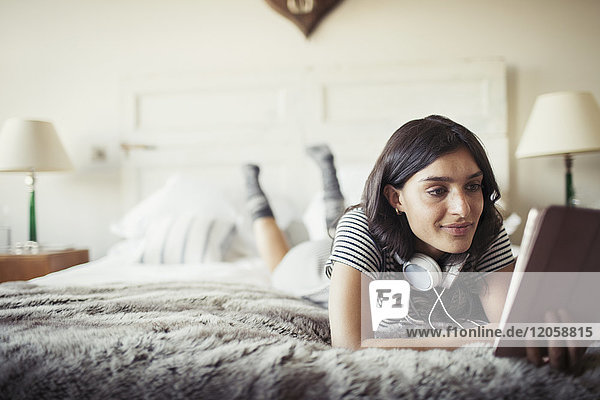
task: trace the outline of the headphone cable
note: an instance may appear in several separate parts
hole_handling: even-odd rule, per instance
[[[441,292],[442,293],[438,293],[435,287],[431,289],[433,289],[437,297],[437,299],[432,307],[428,316],[428,321],[431,328],[434,329],[431,319],[432,314],[438,302],[440,303],[444,311],[449,318],[462,329],[464,329],[464,327],[449,314],[445,307],[441,298],[446,289],[444,287]]]

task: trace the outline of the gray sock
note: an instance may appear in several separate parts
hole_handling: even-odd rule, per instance
[[[243,170],[245,178],[247,197],[246,205],[250,213],[253,221],[254,220],[265,217],[272,217],[274,216],[267,198],[262,189],[258,180],[260,169],[257,165],[251,164],[243,165]]]
[[[322,173],[324,196],[326,225],[328,229],[332,228],[336,221],[343,213],[345,207],[344,198],[339,185],[334,161],[334,157],[329,147],[325,144],[307,147],[307,152],[311,158],[315,161],[320,168]]]

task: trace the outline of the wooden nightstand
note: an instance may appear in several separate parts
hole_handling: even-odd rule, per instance
[[[18,255],[8,254],[0,254],[0,282],[20,280],[26,280],[38,277],[76,265],[84,263],[89,261],[89,251],[86,249],[75,249],[62,251],[44,252],[37,254],[22,254]]]

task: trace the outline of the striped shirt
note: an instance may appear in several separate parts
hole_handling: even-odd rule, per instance
[[[330,278],[334,262],[345,264],[369,276],[375,277],[378,273],[387,272],[400,272],[401,268],[394,259],[393,255],[382,252],[369,231],[366,214],[360,207],[346,213],[340,220],[337,227],[331,254],[325,265],[325,275]],[[503,227],[486,251],[478,259],[467,263],[472,267],[464,269],[478,272],[493,272],[511,264],[514,260],[508,235]]]

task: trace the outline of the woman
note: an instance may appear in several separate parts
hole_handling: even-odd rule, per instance
[[[502,219],[494,204],[501,197],[489,161],[482,146],[474,134],[464,127],[442,116],[430,116],[423,119],[408,122],[396,131],[388,141],[366,182],[361,204],[352,208],[341,218],[337,228],[331,255],[326,265],[326,273],[331,279],[329,308],[332,342],[334,346],[356,349],[361,346],[361,331],[367,323],[361,324],[361,289],[366,289],[364,276],[374,276],[378,273],[400,271],[405,263],[416,253],[422,253],[442,266],[453,260],[463,260],[462,271],[486,272],[484,281],[476,295],[484,313],[483,317],[491,322],[499,322],[511,274],[488,273],[499,271],[512,272],[514,264],[508,237],[502,226]],[[424,338],[414,342],[415,347],[438,347],[439,339]],[[453,297],[443,291],[435,293],[446,305],[453,304]],[[539,365],[541,359],[540,351],[531,351],[529,359]],[[363,310],[363,321],[370,321],[370,314]],[[467,300],[470,312],[476,312],[472,301]],[[420,320],[431,318],[431,313]],[[451,318],[452,311],[444,313]]]

